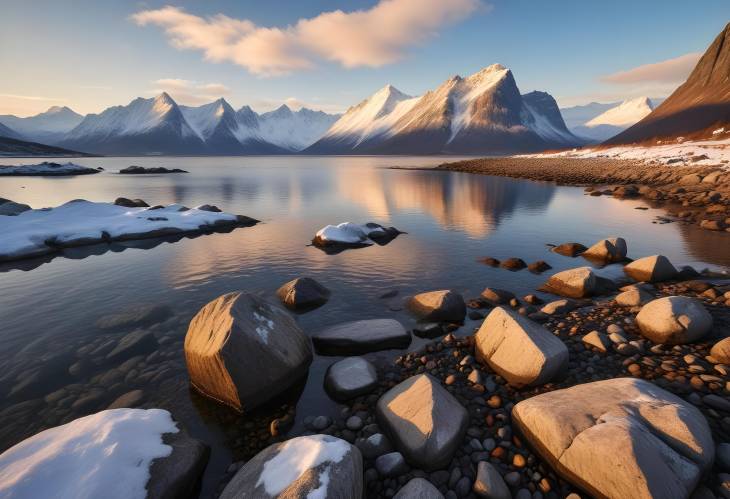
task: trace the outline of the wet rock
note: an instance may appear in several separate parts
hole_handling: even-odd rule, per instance
[[[95,324],[98,329],[106,331],[111,331],[144,327],[164,321],[173,315],[171,310],[168,306],[153,304],[142,304],[140,305],[132,306],[120,313],[107,315],[99,319]]]
[[[642,289],[637,287],[633,287],[617,295],[615,299],[618,305],[628,307],[634,307],[643,305],[653,300],[654,296]]]
[[[624,267],[624,271],[628,276],[637,281],[652,282],[659,282],[669,280],[675,278],[677,274],[677,270],[665,256],[661,255],[654,255],[638,259],[628,264]]]
[[[140,405],[144,398],[144,392],[138,389],[126,393],[122,395],[112,402],[106,409],[128,408],[132,408],[136,407]]]
[[[364,458],[369,459],[374,459],[382,455],[393,451],[393,447],[388,438],[383,433],[376,433],[364,439],[359,439],[356,443],[356,445],[361,452]]]
[[[298,437],[269,446],[246,463],[235,475],[222,492],[220,499],[269,498],[295,498],[316,497],[322,499],[361,499],[363,491],[363,476],[362,457],[359,450],[344,440],[327,435],[313,435]]]
[[[426,323],[418,324],[413,330],[413,332],[417,337],[430,339],[445,335],[445,331],[439,323],[435,323]]]
[[[386,430],[397,449],[401,451],[410,463],[427,471],[432,471],[448,465],[460,443],[466,430],[469,419],[467,410],[434,378],[427,374],[420,374],[407,379],[386,392],[377,402],[376,413],[380,426]]]
[[[385,478],[399,476],[407,472],[409,468],[403,456],[400,452],[391,452],[377,457],[375,461],[375,467],[381,477],[387,477]]]
[[[441,290],[422,293],[414,296],[408,300],[407,305],[410,311],[420,319],[425,321],[442,322],[459,322],[463,321],[466,314],[466,305],[463,298],[460,294],[450,290]]]
[[[309,340],[289,314],[284,310],[268,303],[256,295],[244,292],[234,292],[223,295],[202,308],[190,323],[184,345],[186,361],[192,385],[201,393],[241,411],[254,408],[270,400],[296,383],[306,374],[312,359],[312,350]]]
[[[131,208],[136,207],[150,207],[147,203],[140,199],[136,199],[132,200],[124,197],[118,197],[114,202],[115,205],[120,206]]]
[[[670,296],[654,300],[643,306],[641,310],[636,317],[636,323],[640,329],[641,334],[655,343],[672,345],[689,343],[704,337],[712,328],[713,321],[711,316],[700,302],[693,298],[682,296]]]
[[[714,446],[709,426],[703,415],[692,405],[644,380],[619,378],[580,385],[539,395],[520,402],[512,410],[512,419],[524,436],[550,465],[567,480],[594,496],[647,498],[660,497],[689,497],[702,476],[712,465]]]
[[[412,479],[396,493],[393,499],[444,499],[444,497],[436,487],[424,478],[417,477]]]
[[[336,400],[347,400],[370,392],[376,387],[378,382],[376,369],[370,362],[361,357],[349,357],[335,363],[328,368],[325,377],[324,386],[328,393]]]
[[[627,251],[626,241],[622,238],[618,237],[616,238],[612,238],[604,239],[596,243],[585,251],[581,256],[606,263],[618,262],[626,259]]]
[[[313,279],[306,277],[301,277],[293,280],[281,286],[276,293],[279,298],[286,307],[293,310],[310,310],[321,306],[327,302],[330,295],[330,291]]]
[[[476,480],[473,485],[473,491],[477,496],[489,499],[511,499],[512,496],[504,480],[498,470],[490,463],[486,461],[482,461],[478,464]]]
[[[187,171],[180,169],[176,168],[170,169],[163,167],[145,167],[134,165],[118,170],[120,174],[160,174],[183,173],[188,173]]]
[[[510,258],[505,260],[500,263],[500,267],[510,270],[520,270],[526,268],[527,264],[523,260],[519,258]]]
[[[512,292],[505,290],[494,288],[487,288],[481,293],[481,297],[493,305],[508,304],[511,300],[516,298]]]
[[[567,242],[559,245],[553,248],[552,251],[561,255],[565,256],[574,257],[585,252],[588,248],[580,243],[574,242]]]
[[[537,261],[532,263],[528,265],[528,270],[534,273],[541,273],[548,270],[553,268],[548,263],[542,260]]]
[[[201,478],[206,467],[210,453],[210,448],[204,442],[191,438],[185,431],[181,430],[177,433],[170,433],[163,435],[163,443],[172,448],[170,455],[166,457],[154,460],[150,469],[150,477],[146,485],[147,493],[147,498],[157,498],[164,499],[190,496],[190,491],[196,490],[197,484]]]
[[[497,307],[489,314],[474,337],[477,360],[485,362],[512,385],[518,387],[546,383],[567,366],[569,352],[563,342],[540,325],[505,308]]]
[[[124,336],[117,344],[112,351],[107,354],[106,359],[113,362],[117,362],[128,359],[135,356],[141,355],[145,355],[155,350],[159,347],[158,341],[152,333],[142,330],[136,330]]]
[[[581,298],[594,295],[599,289],[599,282],[596,276],[590,267],[580,267],[559,272],[551,276],[548,280],[540,289],[544,291],[571,298]]]
[[[480,260],[480,261],[485,264],[492,267],[497,267],[502,263],[498,259],[490,257],[486,257]]]
[[[354,355],[395,348],[405,348],[411,343],[411,336],[401,323],[393,319],[371,319],[341,323],[327,328],[312,335],[312,341],[318,353],[328,355]]]

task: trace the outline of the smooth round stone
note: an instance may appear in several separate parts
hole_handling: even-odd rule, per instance
[[[375,461],[375,466],[379,474],[384,477],[393,477],[401,475],[408,471],[408,467],[402,454],[398,452],[392,452],[379,456]]]
[[[330,366],[326,372],[324,384],[325,388],[330,395],[337,400],[347,400],[367,393],[376,387],[378,382],[376,369],[370,362],[361,357],[349,357],[335,363]]]

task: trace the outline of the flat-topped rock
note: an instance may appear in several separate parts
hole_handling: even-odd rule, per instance
[[[436,379],[427,374],[420,374],[407,379],[386,392],[377,402],[376,413],[379,424],[386,430],[397,449],[405,456],[409,463],[428,471],[436,470],[448,465],[461,442],[469,421],[468,412]]]
[[[714,445],[709,426],[700,411],[680,398],[644,380],[619,378],[579,385],[538,395],[517,403],[512,412],[513,422],[529,443],[562,477],[593,496],[617,499],[630,498],[688,498],[703,475],[713,465]]]
[[[627,251],[627,245],[625,239],[618,237],[602,239],[583,252],[581,256],[606,263],[620,262],[626,259]]]
[[[518,387],[546,383],[567,366],[569,354],[567,348],[562,341],[540,325],[512,311],[498,306],[488,315],[475,335],[475,352],[478,360],[486,363],[512,385]]]
[[[312,359],[312,349],[309,340],[289,314],[283,309],[268,303],[258,296],[247,292],[234,292],[223,295],[204,306],[191,321],[184,342],[185,356],[191,383],[199,392],[240,411],[252,409],[270,400],[295,384],[306,374]]]
[[[331,365],[326,371],[324,384],[325,388],[330,395],[337,400],[346,400],[371,392],[377,385],[378,380],[376,368],[368,361],[361,357],[348,357]]]
[[[579,307],[580,307],[580,302],[575,300],[569,299],[563,299],[550,302],[544,305],[539,311],[548,315],[561,314],[565,314]]]
[[[674,278],[679,274],[677,270],[665,256],[661,255],[653,255],[635,260],[624,267],[624,271],[628,276],[637,281],[652,282],[659,282],[669,280]]]
[[[459,322],[463,321],[466,314],[466,305],[463,298],[460,294],[450,290],[441,290],[437,291],[425,292],[411,297],[407,302],[408,309],[421,320],[435,322]]]
[[[308,277],[297,278],[282,285],[276,292],[277,296],[286,307],[293,310],[310,310],[319,307],[327,302],[331,293],[328,289],[313,279]]]
[[[398,320],[383,318],[385,319],[374,319],[346,322],[329,327],[312,335],[312,341],[318,353],[328,355],[355,355],[382,350],[407,347],[412,339],[409,333]]]
[[[363,480],[362,457],[358,449],[344,440],[328,435],[314,435],[293,438],[270,446],[259,453],[246,463],[234,476],[222,492],[220,499],[271,499],[278,498],[361,499],[363,492]]]
[[[582,298],[594,295],[599,289],[599,279],[590,267],[580,267],[559,272],[551,276],[540,289],[544,291],[571,298]]]
[[[642,307],[636,318],[636,323],[640,329],[641,334],[655,343],[664,344],[684,344],[699,340],[712,330],[713,322],[712,317],[699,300],[683,296],[670,296],[653,300]]]

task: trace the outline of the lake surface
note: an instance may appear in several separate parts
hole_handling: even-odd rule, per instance
[[[150,204],[215,204],[224,210],[262,220],[258,226],[144,248],[121,246],[94,256],[81,250],[64,258],[0,266],[0,451],[38,431],[105,408],[121,394],[142,388],[146,404],[167,408],[191,433],[214,447],[201,494],[209,497],[231,460],[243,458],[241,429],[257,425],[189,392],[182,345],[190,318],[206,303],[224,293],[237,290],[253,291],[271,297],[281,284],[299,276],[312,276],[333,291],[327,305],[296,318],[306,333],[347,320],[394,317],[410,328],[416,323],[401,307],[403,297],[418,292],[451,287],[469,299],[488,286],[508,289],[520,295],[533,292],[548,276],[489,267],[477,261],[484,256],[547,261],[556,271],[587,264],[584,260],[567,258],[550,252],[546,244],[576,241],[588,244],[613,234],[627,238],[630,257],[661,253],[676,263],[726,270],[730,265],[726,236],[685,225],[651,223],[663,210],[637,210],[645,201],[587,197],[582,189],[528,181],[437,171],[385,169],[389,166],[432,166],[448,160],[443,157],[325,157],[161,158],[93,158],[76,160],[79,164],[107,169],[99,175],[59,178],[0,178],[0,196],[40,208],[79,198],[111,202],[117,197],[142,198]],[[381,223],[407,232],[389,244],[329,255],[308,245],[318,228],[345,221]],[[337,413],[340,409],[322,390],[323,373],[336,357],[316,357],[297,403],[297,428],[306,416]],[[160,348],[120,362],[106,359],[120,338],[139,328],[155,332]],[[142,176],[117,175],[116,170],[131,165],[184,168],[190,174]],[[143,323],[114,327],[108,317],[133,316],[152,304],[167,307]],[[391,351],[368,356],[381,362],[400,353]],[[459,332],[469,334],[478,323],[469,320]],[[397,298],[381,299],[379,295],[397,289]],[[7,159],[2,163],[35,162]],[[415,338],[411,349],[424,342]]]

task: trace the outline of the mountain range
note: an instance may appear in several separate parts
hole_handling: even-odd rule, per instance
[[[664,99],[650,99],[645,96],[618,102],[603,104],[594,102],[587,105],[561,109],[567,125],[572,133],[596,143],[602,142],[616,135],[639,121],[652,112],[656,103],[660,103]]]

